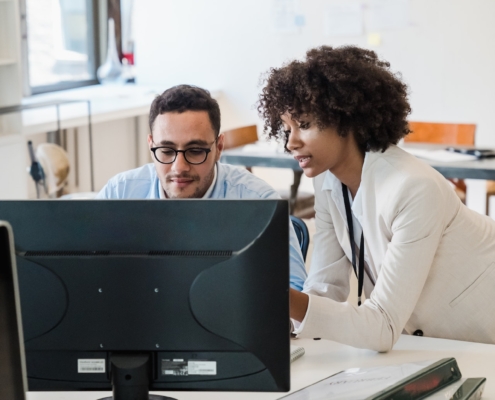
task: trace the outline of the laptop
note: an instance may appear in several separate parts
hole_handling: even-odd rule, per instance
[[[20,306],[20,302],[18,288],[13,236],[11,227],[6,221],[0,221],[0,356],[0,399],[19,400],[26,400],[26,375]]]

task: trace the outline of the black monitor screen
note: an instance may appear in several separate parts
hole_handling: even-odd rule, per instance
[[[15,245],[19,278],[29,391],[110,390],[113,382],[114,395],[135,390],[186,390],[243,391],[288,391],[290,387],[289,320],[289,223],[287,202],[279,200],[139,200],[71,201],[0,201],[0,218],[9,221],[16,234]]]

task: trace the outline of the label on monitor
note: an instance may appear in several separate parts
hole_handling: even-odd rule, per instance
[[[78,359],[78,373],[105,373],[105,359]]]
[[[200,360],[171,359],[162,359],[161,365],[162,375],[178,376],[201,375],[217,375],[216,369],[217,365],[216,361]]]
[[[188,375],[216,375],[216,361],[190,360],[188,363]]]
[[[162,375],[183,376],[188,376],[187,360],[181,359],[162,359],[161,365]]]

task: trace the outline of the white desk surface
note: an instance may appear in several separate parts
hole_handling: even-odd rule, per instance
[[[392,351],[388,353],[377,353],[373,351],[357,349],[330,341],[320,340],[294,340],[292,344],[303,346],[306,351],[305,355],[291,364],[291,383],[292,391],[298,390],[342,370],[353,367],[365,367],[398,364],[407,362],[455,357],[464,377],[487,377],[483,400],[495,400],[495,345],[491,345],[402,335]],[[202,392],[163,392],[162,394],[182,400],[207,399],[224,400],[231,399],[246,400],[250,399],[271,400],[283,397],[286,393],[262,393]],[[27,400],[92,400],[111,395],[109,392],[29,392]]]
[[[97,123],[124,118],[128,118],[147,114],[152,101],[159,92],[153,88],[133,85],[110,85],[112,86],[97,85],[51,93],[36,95],[23,99],[23,104],[33,104],[56,100],[91,100],[92,122]],[[22,133],[27,135],[56,129],[56,106],[50,106],[41,108],[22,111]],[[60,116],[62,128],[70,128],[87,125],[88,120],[87,103],[82,102],[71,104],[60,104]]]

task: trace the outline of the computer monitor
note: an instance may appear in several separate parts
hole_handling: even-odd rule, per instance
[[[0,221],[0,399],[19,400],[25,400],[25,368],[23,347],[21,318],[14,250],[12,229],[8,223],[4,221]]]
[[[16,249],[24,330],[29,391],[113,390],[114,399],[147,398],[148,390],[243,391],[288,391],[290,387],[289,312],[289,233],[288,202],[280,200],[118,200],[83,201],[0,201],[0,219],[8,219],[16,233]]]

